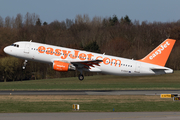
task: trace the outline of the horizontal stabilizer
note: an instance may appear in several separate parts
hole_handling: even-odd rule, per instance
[[[173,70],[169,68],[164,68],[166,67],[162,68],[149,68],[156,74],[162,74],[173,73]]]
[[[165,68],[149,68],[152,70],[168,70],[168,67],[167,69]]]

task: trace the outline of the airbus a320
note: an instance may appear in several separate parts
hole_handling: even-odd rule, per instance
[[[52,68],[57,71],[64,72],[70,71],[72,70],[76,70],[80,71],[79,77],[78,75],[79,80],[84,80],[83,71],[95,72],[99,72],[109,74],[127,76],[136,76],[153,75],[157,75],[169,73],[173,73],[173,70],[165,66],[167,60],[175,43],[176,40],[171,39],[167,39],[163,42],[156,48],[146,56],[142,59],[138,60],[128,59],[125,58],[108,55],[96,53],[68,48],[45,44],[29,41],[22,41],[16,42],[4,48],[4,52],[12,56],[19,58],[25,59],[25,65],[27,61],[28,60],[43,62],[48,63],[52,63]],[[25,68],[24,64],[23,68]]]

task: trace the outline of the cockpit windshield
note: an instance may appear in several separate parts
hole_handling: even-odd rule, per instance
[[[17,44],[13,44],[10,46],[19,47],[19,45]]]

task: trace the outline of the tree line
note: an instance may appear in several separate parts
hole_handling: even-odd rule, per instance
[[[38,14],[32,13],[28,13],[24,16],[18,13],[16,17],[11,17],[7,16],[4,20],[0,15],[0,60],[0,81],[11,81],[33,79],[41,79],[62,77],[66,77],[77,76],[79,72],[70,72],[64,73],[53,71],[51,65],[42,63],[28,61],[27,65],[26,70],[22,70],[23,60],[8,56],[3,51],[4,47],[13,43],[17,41],[27,41],[32,40],[33,42],[37,42],[55,45],[96,52],[101,53],[105,53],[111,55],[133,59],[140,59],[147,55],[151,51],[167,38],[176,39],[177,41],[167,62],[166,66],[176,70],[180,70],[180,61],[179,63],[180,55],[180,41],[180,21],[166,22],[152,22],[144,21],[140,22],[137,20],[132,21],[127,15],[119,18],[115,15],[105,18],[95,16],[91,20],[87,14],[81,15],[76,15],[75,20],[68,19],[61,21],[56,20],[50,23],[44,22],[43,23]],[[97,73],[86,73],[85,71],[85,75],[92,75]]]

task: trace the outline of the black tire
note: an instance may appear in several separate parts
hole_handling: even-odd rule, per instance
[[[81,74],[80,73],[78,77],[81,82],[84,78],[85,77]]]

